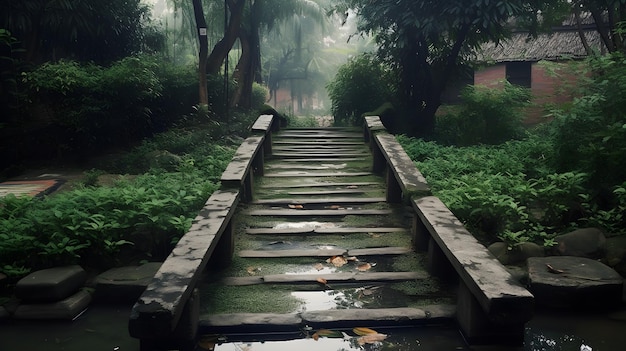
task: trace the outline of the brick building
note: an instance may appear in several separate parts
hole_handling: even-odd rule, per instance
[[[545,114],[545,106],[571,101],[574,93],[576,78],[571,65],[587,57],[587,52],[580,37],[583,35],[591,49],[600,53],[605,53],[606,49],[593,22],[590,17],[583,19],[580,28],[573,18],[565,21],[561,26],[553,28],[551,32],[539,34],[536,38],[529,36],[528,32],[515,32],[510,39],[497,44],[489,43],[484,45],[476,60],[482,67],[474,71],[473,84],[496,87],[502,84],[505,79],[511,83],[530,88],[533,96],[533,107],[529,108],[526,124],[535,124],[540,122]]]

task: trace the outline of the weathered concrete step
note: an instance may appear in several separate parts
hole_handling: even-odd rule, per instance
[[[363,137],[362,133],[336,132],[321,132],[299,133],[291,131],[287,132],[278,133],[277,138],[304,139],[352,139],[355,141],[362,141]]]
[[[222,283],[226,285],[238,286],[264,284],[315,284],[320,285],[319,279],[324,279],[328,285],[342,283],[358,282],[360,283],[393,282],[401,281],[422,280],[430,277],[426,272],[347,272],[345,273],[309,274],[280,274],[260,276],[236,277],[228,277],[223,279]]]
[[[322,162],[326,163],[331,162],[345,162],[362,161],[364,157],[352,157],[322,158],[318,157],[312,158],[314,157],[291,158],[283,158],[277,159],[281,162],[308,163],[318,163]],[[268,159],[272,162],[271,158]]]
[[[239,252],[239,256],[243,258],[275,258],[298,257],[329,257],[345,255],[346,256],[357,256],[400,255],[412,252],[412,249],[405,247],[382,247],[378,248],[356,249],[320,249],[308,250],[304,249],[284,250],[243,250]]]
[[[366,144],[362,140],[358,141],[334,140],[330,139],[322,140],[318,142],[310,140],[301,140],[285,139],[273,138],[273,145],[318,145],[331,146],[335,145],[340,146],[358,146],[362,147]]]
[[[298,196],[302,195],[303,196],[311,195],[309,196],[316,196],[339,195],[345,195],[349,194],[358,195],[363,194],[366,192],[363,190],[319,190],[317,191],[295,191],[287,192],[288,195]]]
[[[285,229],[263,228],[250,228],[246,229],[246,234],[259,235],[287,235],[310,234],[323,234],[327,235],[346,234],[371,233],[382,233],[405,232],[409,229],[403,228],[368,228],[345,227],[343,228],[289,228]]]
[[[265,204],[278,205],[282,204],[286,205],[291,204],[297,205],[324,204],[330,205],[341,204],[355,204],[374,203],[385,202],[385,198],[382,197],[368,198],[340,197],[329,197],[325,198],[310,199],[300,198],[290,198],[268,199],[259,199],[252,202],[254,204]],[[289,194],[309,194],[309,192],[289,192]],[[311,194],[316,195],[324,193],[325,192],[310,192]]]
[[[320,159],[328,159],[352,157],[354,158],[358,157],[362,157],[369,154],[358,152],[311,152],[313,153],[305,152],[273,152],[271,158],[275,159],[278,158],[299,158],[314,157]]]
[[[286,164],[280,163],[282,164],[267,164],[264,169],[281,169],[296,170],[294,169],[303,170],[336,170],[350,168],[355,168],[353,167],[349,167],[346,163],[338,164],[327,164],[317,165],[303,164],[301,165],[292,163]]]
[[[370,309],[346,309],[311,311],[289,314],[247,313],[225,314],[206,315],[200,316],[199,333],[208,334],[230,331],[247,331],[252,330],[264,332],[273,331],[297,332],[308,326],[316,329],[321,328],[329,329],[347,327],[351,328],[365,325],[370,327],[411,325],[437,323],[455,318],[456,306],[452,305],[430,305],[417,308],[404,307],[398,308]]]
[[[307,177],[348,177],[369,176],[373,174],[370,172],[327,172],[321,173],[298,171],[288,171],[284,172],[267,173],[263,176],[270,178],[286,177],[284,178],[293,177],[300,177],[298,178]]]
[[[388,215],[394,212],[391,210],[365,209],[355,209],[349,210],[345,209],[329,210],[303,210],[281,209],[273,209],[271,210],[255,210],[247,211],[247,214],[253,216],[277,216],[281,217],[292,216],[305,216],[309,217],[318,216],[337,216],[360,215]]]
[[[287,152],[285,151],[302,152],[351,152],[370,153],[369,149],[364,148],[364,144],[351,146],[347,145],[333,145],[325,144],[323,145],[312,143],[304,145],[302,144],[285,145],[279,146],[274,145],[273,150]]]
[[[353,183],[345,182],[332,183],[330,182],[318,182],[316,183],[309,183],[287,184],[283,183],[277,184],[260,184],[259,188],[270,189],[296,188],[303,188],[326,187],[370,187],[377,186],[382,187],[382,184],[377,182],[351,182]]]

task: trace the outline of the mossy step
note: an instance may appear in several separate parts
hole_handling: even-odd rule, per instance
[[[279,162],[295,162],[293,163],[302,162],[312,162],[316,163],[325,162],[344,162],[363,161],[363,157],[339,157],[335,158],[305,157],[300,156],[299,158],[281,158]],[[271,155],[269,160],[271,163]]]
[[[276,216],[280,217],[301,216],[311,217],[328,216],[337,216],[360,215],[389,215],[394,212],[391,210],[365,209],[357,209],[349,210],[345,209],[329,210],[303,210],[281,209],[274,209],[270,210],[255,210],[247,211],[246,214],[252,216]]]
[[[296,188],[304,188],[327,187],[365,187],[382,186],[382,183],[374,182],[320,182],[316,183],[309,183],[287,184],[283,183],[277,184],[259,184],[259,188],[268,189],[273,189]]]
[[[264,176],[270,178],[274,178],[283,177],[287,178],[292,177],[296,177],[300,178],[305,177],[351,177],[366,176],[370,176],[373,174],[370,172],[328,172],[320,173],[301,171],[287,171],[285,172],[266,173]]]
[[[344,273],[300,274],[280,274],[260,276],[240,277],[227,277],[221,282],[226,285],[233,285],[238,286],[260,284],[315,284],[320,285],[320,279],[324,279],[328,285],[340,283],[348,283],[352,282],[367,283],[383,282],[402,281],[427,279],[430,276],[424,272],[348,272]]]
[[[358,146],[362,147],[366,144],[362,141],[353,141],[333,140],[329,139],[327,140],[323,140],[319,142],[307,140],[303,140],[283,139],[285,140],[275,138],[273,141],[273,145],[294,145],[317,146],[335,146],[333,145],[342,146]]]
[[[382,247],[378,248],[352,249],[317,249],[309,250],[305,249],[283,250],[241,250],[238,255],[243,258],[274,258],[297,257],[329,257],[345,255],[348,256],[362,256],[385,255],[400,255],[412,252],[412,249],[405,247]]]
[[[344,309],[317,311],[308,311],[299,313],[283,314],[259,313],[243,313],[204,315],[200,316],[199,333],[208,334],[230,331],[248,331],[252,329],[263,331],[287,331],[299,332],[306,326],[317,329],[322,328],[330,329],[335,328],[362,326],[366,325],[371,327],[408,325],[437,323],[454,318],[456,311],[456,305],[429,305],[418,308],[405,307],[397,308],[363,309]]]
[[[370,198],[337,197],[330,198],[320,198],[316,199],[296,198],[268,199],[261,199],[251,202],[254,204],[265,204],[278,205],[282,204],[286,205],[290,204],[297,205],[307,205],[312,204],[321,205],[352,204],[376,203],[385,202],[385,198],[380,197]],[[307,194],[310,192],[289,192],[289,194]],[[323,191],[314,193],[315,194],[324,193]]]
[[[249,228],[245,230],[246,234],[259,235],[286,235],[309,234],[324,234],[328,235],[347,234],[378,233],[406,232],[407,228],[398,228],[386,227],[376,228],[366,227],[362,228],[354,227],[347,227],[341,228],[337,227],[333,228],[312,228],[288,228],[284,229],[266,228]]]

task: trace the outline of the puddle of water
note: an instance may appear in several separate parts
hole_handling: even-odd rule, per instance
[[[273,229],[309,229],[311,230],[319,228],[335,228],[337,227],[336,223],[330,222],[308,221],[310,222],[301,221],[303,222],[286,222],[280,223],[274,226]]]
[[[364,350],[371,351],[385,350],[412,351],[470,350],[457,330],[450,326],[424,326],[411,328],[386,328],[376,329],[377,332],[387,335],[385,340],[368,343],[364,343],[352,330],[337,330],[344,333],[344,338],[329,338],[321,337],[316,340],[309,336],[303,335],[299,338],[293,338],[282,341],[259,341],[259,339],[252,341],[229,341],[215,346],[214,351],[291,351],[295,350],[302,351],[360,351]],[[315,331],[310,331],[311,336]]]
[[[387,308],[406,307],[409,302],[407,296],[396,290],[384,285],[373,285],[361,287],[314,291],[297,291],[291,292],[291,296],[300,300],[300,304],[295,312],[314,311],[337,309]]]

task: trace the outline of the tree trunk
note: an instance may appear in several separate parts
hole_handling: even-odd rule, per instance
[[[230,0],[227,2],[230,12],[229,23],[223,38],[216,44],[208,58],[206,66],[206,70],[208,74],[215,75],[219,74],[223,63],[234,44],[238,36],[242,21],[245,4],[246,0]]]
[[[199,41],[199,67],[198,71],[199,77],[199,105],[208,105],[207,77],[206,73],[207,63],[208,48],[207,27],[202,6],[201,0],[192,0],[193,2],[194,13]]]

